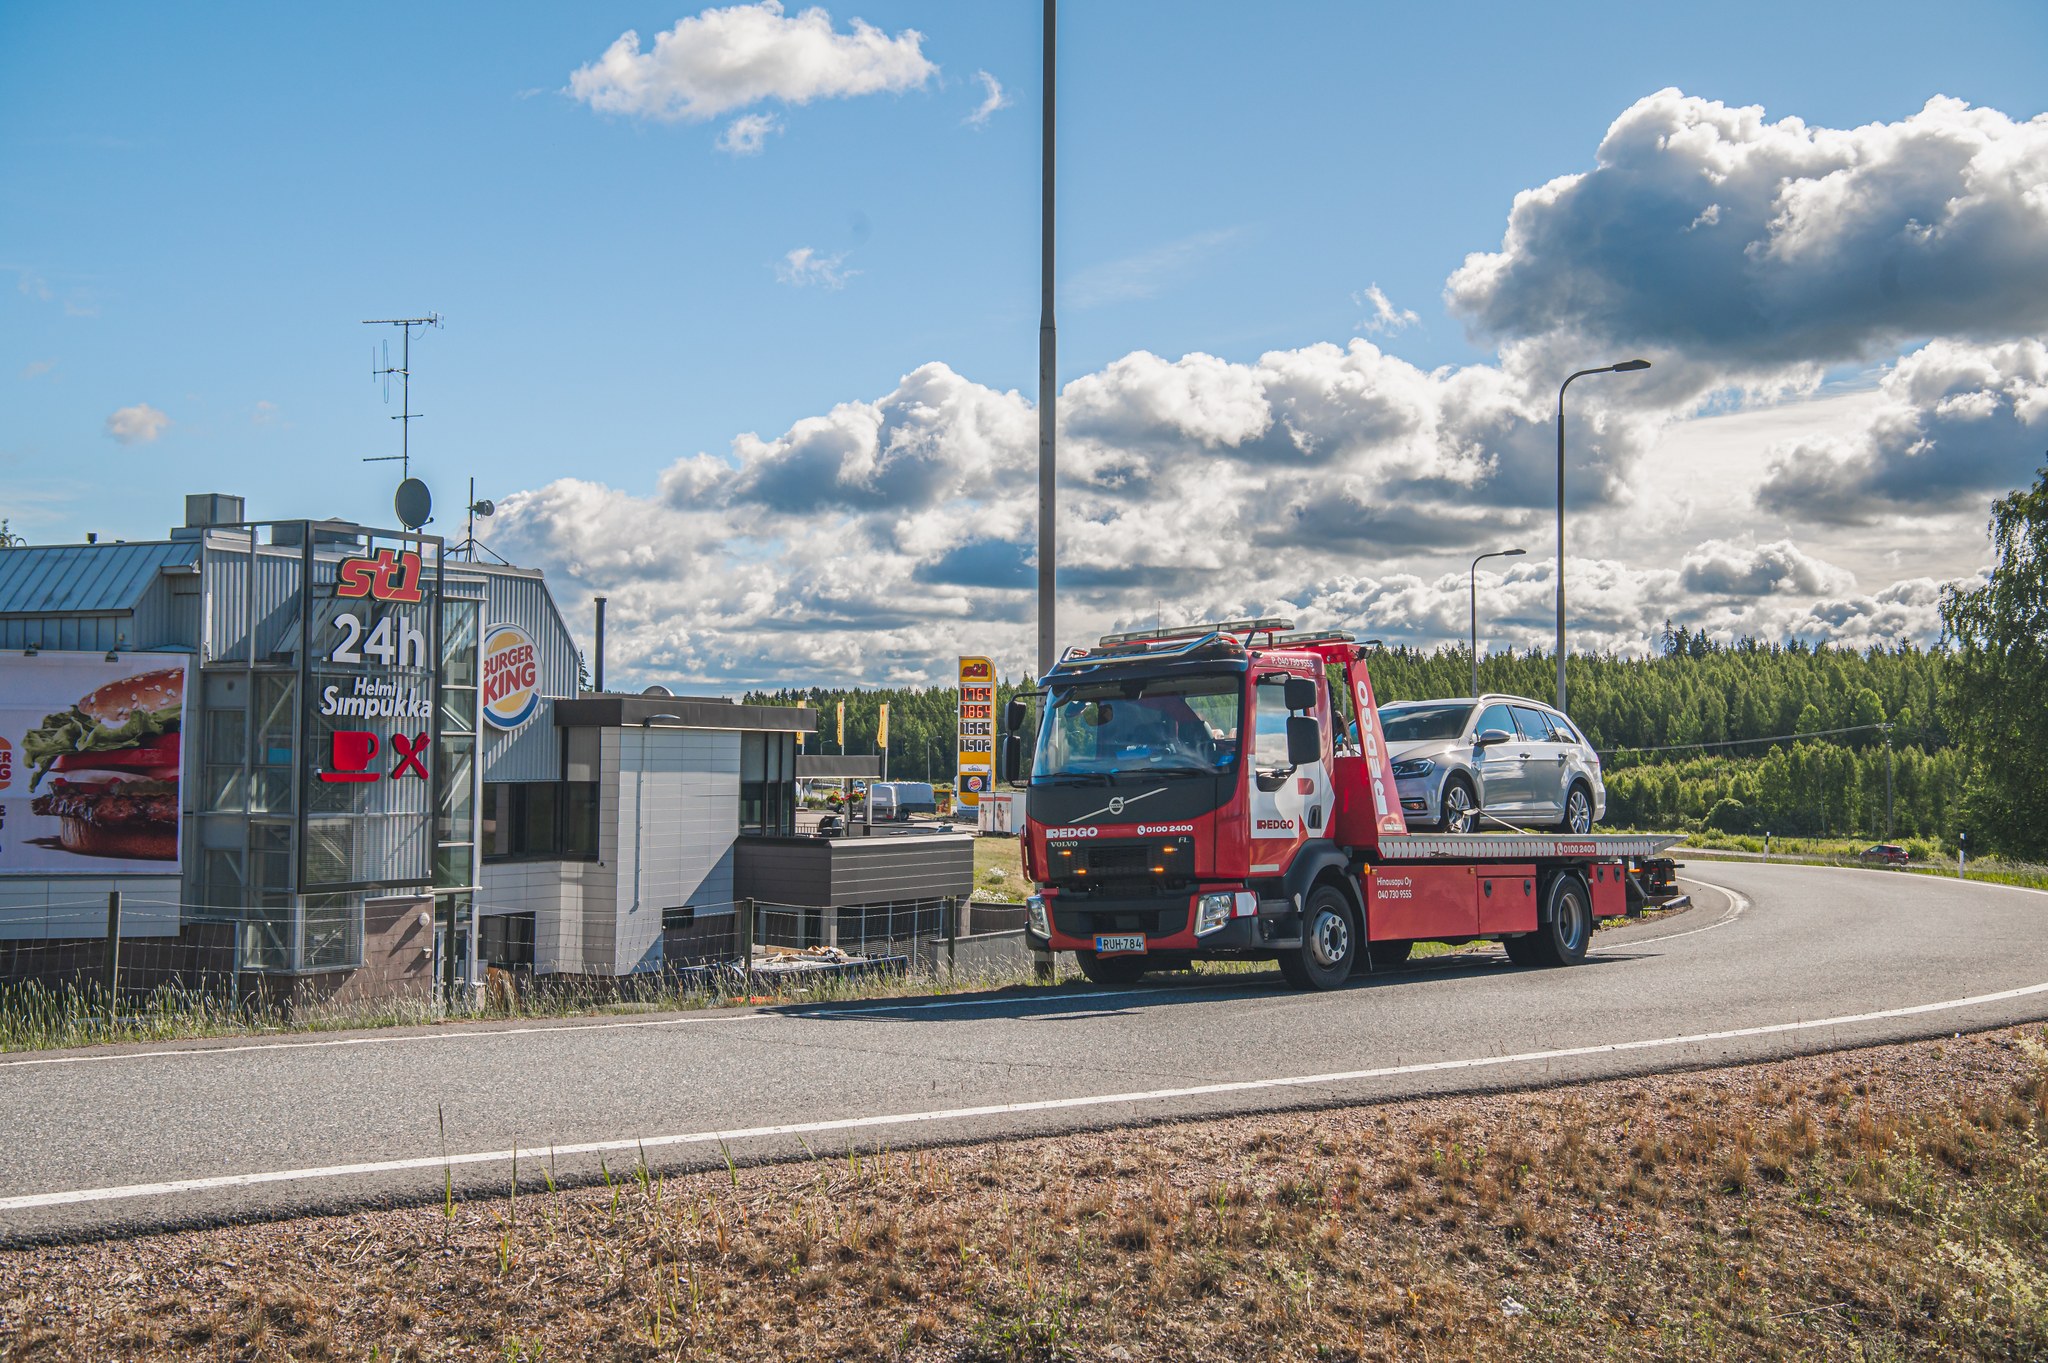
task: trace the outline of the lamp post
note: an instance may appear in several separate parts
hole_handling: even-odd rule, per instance
[[[1564,573],[1565,569],[1565,446],[1564,397],[1569,385],[1578,378],[1593,374],[1637,372],[1651,367],[1650,362],[1641,358],[1577,371],[1568,376],[1560,386],[1557,413],[1557,524],[1556,607],[1556,708],[1561,713],[1567,713],[1565,607]]]
[[[1526,552],[1522,547],[1480,554],[1472,562],[1469,576],[1471,611],[1470,615],[1471,627],[1472,693],[1475,698],[1480,694],[1479,667],[1477,652],[1476,609],[1476,569],[1479,563],[1489,558],[1521,556]]]
[[[1043,22],[1041,166],[1041,315],[1037,406],[1039,462],[1038,471],[1037,676],[1048,673],[1057,659],[1055,608],[1057,529],[1056,516],[1056,326],[1054,308],[1055,215],[1055,108],[1056,0],[1043,0]]]

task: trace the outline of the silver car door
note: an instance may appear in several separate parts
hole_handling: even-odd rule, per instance
[[[1531,796],[1526,770],[1529,745],[1522,741],[1508,706],[1502,702],[1485,706],[1473,727],[1472,762],[1480,777],[1480,801],[1485,812],[1505,818],[1516,818],[1526,813]],[[1489,729],[1502,729],[1511,736],[1507,742],[1481,748],[1476,743],[1477,735]],[[1489,826],[1482,820],[1480,826],[1482,830]]]
[[[1525,776],[1529,786],[1529,814],[1547,820],[1561,819],[1568,780],[1567,747],[1556,740],[1548,715],[1533,707],[1517,705],[1511,708],[1526,749]]]

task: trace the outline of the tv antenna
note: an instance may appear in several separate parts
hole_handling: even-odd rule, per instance
[[[401,454],[397,456],[373,456],[364,458],[363,462],[402,462],[402,476],[409,479],[409,422],[424,415],[409,411],[409,352],[411,331],[416,327],[440,327],[443,319],[437,314],[429,314],[424,317],[364,320],[363,325],[392,325],[402,328],[401,360],[397,366],[390,364],[387,341],[373,349],[371,374],[374,381],[382,379],[385,401],[388,405],[392,376],[397,375],[401,382],[401,413],[390,418],[401,421]]]

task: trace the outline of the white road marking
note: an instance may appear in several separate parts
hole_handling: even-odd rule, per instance
[[[432,1042],[474,1041],[505,1037],[613,1030],[659,1028],[779,1019],[781,1014],[751,1012],[731,1016],[693,1015],[684,1017],[599,1023],[565,1021],[557,1025],[510,1028],[466,1028],[407,1035],[375,1035],[317,1040],[264,1042],[223,1046],[190,1046],[101,1054],[69,1055],[0,1060],[0,1068],[101,1063],[150,1059],[218,1056],[241,1053]]]
[[[1728,896],[1731,902],[1731,910],[1721,918],[1704,926],[1654,937],[1644,937],[1590,949],[1589,954],[1600,954],[1669,941],[1716,930],[1735,922],[1751,905],[1751,901],[1745,896],[1729,888],[1695,880],[1690,883],[1713,889]]]
[[[159,1197],[279,1184],[510,1162],[521,1158],[533,1165],[565,1156],[634,1152],[687,1145],[730,1144],[746,1140],[908,1126],[1119,1105],[1154,1104],[1189,1098],[1330,1085],[1409,1075],[1455,1072],[1793,1033],[1958,1010],[2048,993],[2048,981],[1982,995],[1816,1020],[1770,1024],[1677,1036],[1506,1055],[1425,1062],[1324,1074],[1222,1082],[1184,1087],[709,1131],[240,1174],[0,1197],[0,1213],[119,1200]]]

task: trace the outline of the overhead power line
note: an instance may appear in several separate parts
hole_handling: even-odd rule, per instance
[[[1873,723],[1819,731],[1810,731],[1737,740],[1642,747],[1626,746],[1596,750],[1603,756],[1625,753],[1645,753],[1718,748],[1810,738],[1827,737],[1877,730],[1889,730],[1892,726],[1887,723]]]

